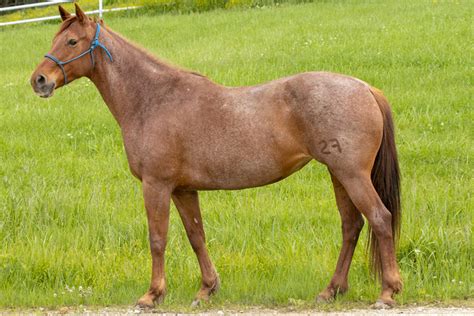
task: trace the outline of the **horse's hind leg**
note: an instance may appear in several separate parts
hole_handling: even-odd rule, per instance
[[[390,306],[394,305],[393,295],[401,290],[402,284],[396,260],[394,242],[392,232],[392,216],[382,202],[372,183],[371,177],[369,172],[359,171],[352,172],[339,170],[334,174],[343,185],[354,205],[367,219],[377,239],[378,245],[377,253],[373,255],[379,258],[381,263],[382,291],[375,307]]]
[[[353,204],[342,184],[338,181],[336,177],[331,174],[337,205],[341,218],[343,240],[339,257],[334,274],[328,286],[318,296],[317,301],[328,301],[333,299],[337,294],[341,294],[347,291],[348,287],[348,274],[353,255],[359,236],[361,230],[364,224],[364,221],[361,214]]]
[[[209,257],[205,243],[205,235],[199,206],[198,193],[195,191],[172,192],[172,198],[178,210],[186,231],[190,243],[197,257],[200,266],[202,277],[202,285],[193,302],[193,306],[197,306],[201,300],[208,300],[211,294],[217,291],[219,287],[219,279],[214,267]]]

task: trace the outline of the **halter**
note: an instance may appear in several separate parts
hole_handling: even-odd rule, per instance
[[[93,52],[98,46],[103,49],[107,55],[110,61],[113,62],[113,58],[108,50],[99,40],[100,29],[100,25],[101,24],[97,23],[96,33],[89,49],[85,51],[79,55],[73,58],[66,61],[61,61],[52,55],[47,53],[44,57],[49,59],[56,63],[61,69],[64,76],[64,84],[68,83],[66,72],[63,66],[74,61],[88,54],[91,56],[92,68],[96,67],[95,66],[95,62]]]

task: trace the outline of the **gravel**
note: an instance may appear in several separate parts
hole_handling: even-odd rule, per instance
[[[354,309],[339,311],[321,311],[315,310],[293,311],[289,311],[274,309],[257,309],[259,308],[244,310],[212,310],[203,312],[189,313],[167,312],[146,311],[135,308],[122,309],[120,308],[108,308],[89,310],[86,308],[72,308],[64,307],[57,310],[47,310],[42,308],[31,310],[8,310],[0,311],[0,315],[17,315],[21,314],[38,315],[102,315],[106,316],[111,315],[129,315],[172,316],[190,315],[193,316],[209,316],[213,315],[222,316],[226,315],[245,316],[254,315],[271,316],[275,315],[280,316],[324,315],[338,316],[341,315],[391,315],[395,314],[410,315],[474,315],[474,307],[446,307],[424,306],[407,306],[403,307],[383,310],[369,309]]]

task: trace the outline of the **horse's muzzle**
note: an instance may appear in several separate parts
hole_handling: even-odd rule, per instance
[[[31,84],[35,93],[39,96],[45,98],[52,96],[54,94],[54,90],[56,85],[54,81],[48,81],[48,79],[45,75],[41,74],[35,74],[31,77],[30,82]]]

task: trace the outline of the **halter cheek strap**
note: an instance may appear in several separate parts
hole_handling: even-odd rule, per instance
[[[89,49],[83,52],[79,55],[73,58],[66,61],[62,61],[50,54],[46,54],[44,57],[49,59],[56,63],[60,68],[63,74],[64,78],[64,84],[68,84],[67,75],[63,66],[74,61],[88,54],[90,54],[93,69],[95,66],[95,61],[93,51],[98,47],[102,48],[105,52],[110,61],[113,62],[113,58],[109,51],[105,46],[105,45],[100,42],[99,43],[100,25],[101,24],[97,23],[96,33]]]

